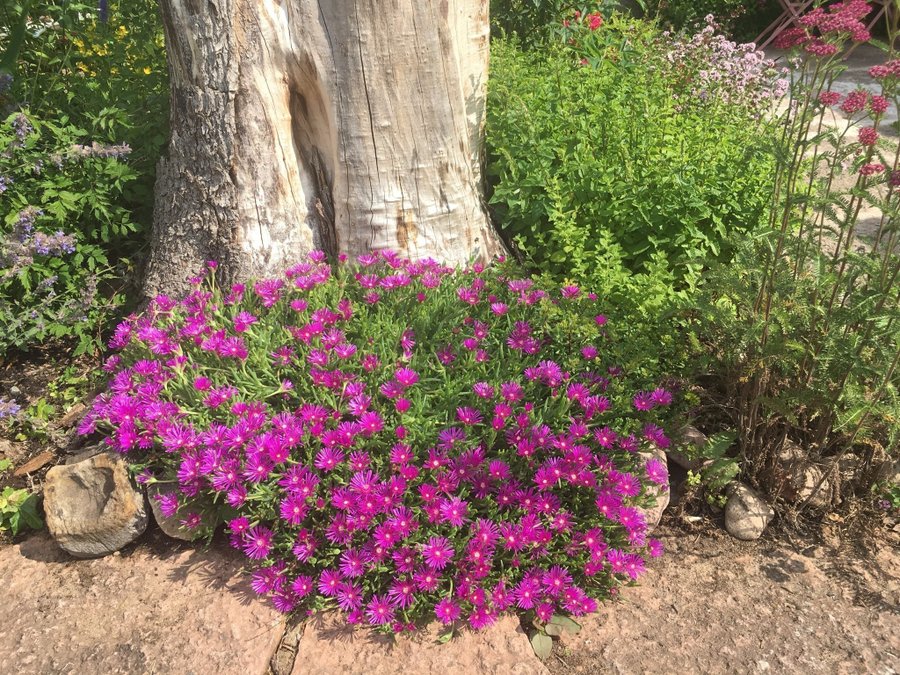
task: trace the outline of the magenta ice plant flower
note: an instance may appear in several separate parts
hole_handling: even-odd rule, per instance
[[[663,462],[643,459],[647,447],[668,448],[667,422],[674,415],[673,392],[622,368],[615,327],[600,311],[597,296],[575,287],[553,288],[525,277],[510,264],[482,265],[455,270],[430,260],[409,261],[382,251],[331,267],[319,252],[293,265],[284,276],[221,289],[201,276],[184,298],[157,297],[147,313],[130,316],[114,333],[115,358],[106,362],[111,383],[79,426],[80,433],[104,433],[107,445],[135,464],[137,474],[172,486],[156,497],[165,515],[178,518],[191,532],[206,533],[199,514],[227,518],[227,540],[255,566],[251,585],[284,613],[337,605],[350,622],[406,631],[411,620],[466,621],[474,630],[491,625],[504,610],[533,610],[540,616],[593,611],[607,590],[640,576],[646,558],[660,555],[662,545],[649,537],[641,511],[667,479]]]

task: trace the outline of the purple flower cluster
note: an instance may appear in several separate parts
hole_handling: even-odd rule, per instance
[[[19,146],[23,145],[26,137],[34,131],[34,127],[33,127],[25,114],[19,113],[13,118],[12,127],[16,137],[12,144]]]
[[[15,277],[19,272],[32,264],[36,256],[61,256],[75,252],[75,237],[59,230],[51,235],[35,229],[36,220],[42,215],[42,211],[31,206],[19,212],[18,217],[9,236],[0,240],[0,266],[2,270],[0,281]]]
[[[142,482],[171,481],[179,487],[158,497],[163,512],[199,533],[206,513],[221,517],[227,508],[230,542],[257,565],[251,585],[281,610],[339,608],[350,622],[407,630],[413,621],[435,617],[447,624],[464,618],[473,629],[487,627],[506,610],[531,611],[544,621],[560,610],[576,615],[593,612],[618,584],[639,578],[648,556],[660,555],[661,543],[649,538],[642,508],[653,503],[652,486],[667,483],[665,463],[643,459],[641,449],[670,443],[657,421],[673,400],[670,391],[650,385],[641,393],[611,358],[616,349],[595,296],[573,288],[541,289],[503,263],[455,271],[432,261],[409,262],[389,252],[360,256],[355,263],[330,267],[319,252],[287,271],[285,277],[217,290],[198,276],[193,292],[180,301],[159,295],[144,314],[130,317],[117,328],[110,345],[121,351],[106,363],[112,382],[80,425],[80,433],[105,432],[107,444],[140,465]]]
[[[0,397],[0,419],[16,417],[21,410],[21,406],[11,399],[7,399],[6,397]]]

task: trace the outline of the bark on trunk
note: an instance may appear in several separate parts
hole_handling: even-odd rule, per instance
[[[180,290],[184,277],[197,272],[205,259],[218,259],[227,279],[277,273],[314,248],[353,254],[390,247],[414,258],[433,257],[452,264],[490,256],[501,249],[481,200],[481,155],[489,43],[486,0],[161,0],[171,75],[172,135],[168,157],[160,162],[151,253],[145,285],[147,294]]]

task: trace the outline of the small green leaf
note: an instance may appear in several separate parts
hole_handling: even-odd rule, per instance
[[[548,623],[543,629],[546,634],[555,637],[560,637],[565,633],[565,629],[561,626],[556,624]]]
[[[580,633],[582,626],[570,618],[562,615],[553,615],[548,625],[557,627],[564,632],[574,635]]]
[[[551,655],[553,642],[550,636],[542,632],[535,632],[532,636],[530,642],[535,653],[542,661],[547,659]]]

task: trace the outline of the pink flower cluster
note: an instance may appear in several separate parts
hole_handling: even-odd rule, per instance
[[[876,79],[883,79],[900,77],[900,59],[893,59],[883,64],[879,64],[874,66],[869,69],[869,75]]]
[[[871,39],[871,35],[862,20],[873,11],[871,5],[864,0],[842,0],[827,7],[817,7],[803,16],[798,21],[799,26],[783,31],[775,41],[774,46],[779,49],[790,49],[801,46],[808,53],[818,57],[828,57],[836,54],[844,40],[849,39],[856,42],[865,42]]]
[[[787,92],[788,82],[784,77],[784,73],[776,70],[774,61],[770,59],[752,43],[737,44],[718,32],[719,27],[712,15],[706,17],[706,26],[688,39],[662,34],[672,41],[666,52],[666,68],[672,71],[676,80],[682,80],[684,89],[689,92],[690,103],[700,105],[720,102],[749,109],[752,113],[761,114],[773,100],[778,100]],[[685,96],[679,92],[679,98]]]
[[[641,387],[613,361],[617,349],[596,297],[571,286],[544,290],[503,263],[455,271],[431,261],[409,262],[388,252],[358,257],[357,264],[331,268],[318,252],[281,278],[216,291],[198,277],[194,291],[180,301],[158,296],[144,314],[131,317],[118,327],[111,344],[122,351],[106,363],[112,380],[81,425],[80,433],[104,432],[107,443],[140,467],[139,482],[178,486],[156,496],[164,513],[199,533],[207,524],[225,517],[231,543],[257,565],[251,585],[283,611],[339,608],[350,622],[406,630],[414,621],[435,617],[447,624],[464,618],[475,630],[489,625],[505,610],[529,611],[546,622],[555,612],[587,614],[619,584],[639,578],[647,557],[661,554],[661,543],[649,538],[643,508],[653,503],[651,486],[667,486],[666,465],[642,451],[670,445],[661,423],[672,402],[672,392],[645,381]]]

